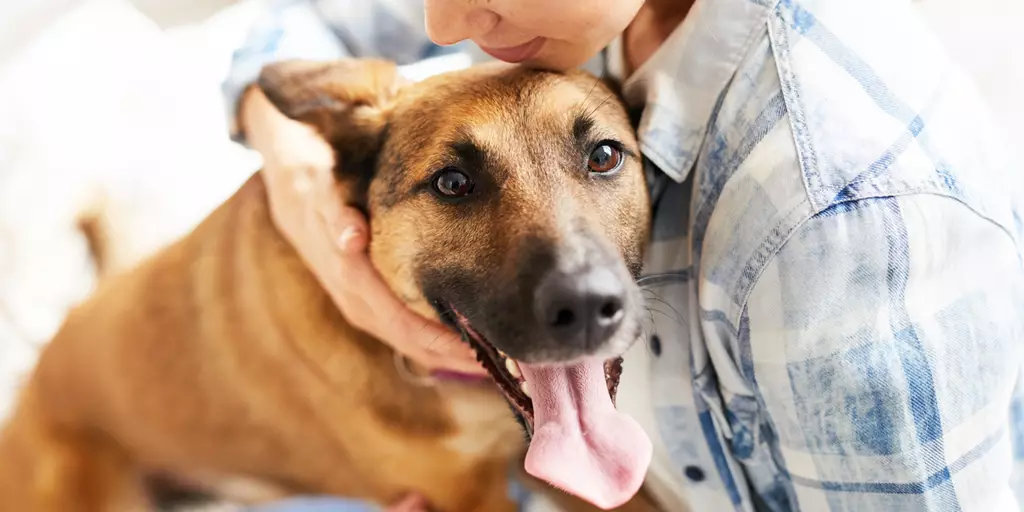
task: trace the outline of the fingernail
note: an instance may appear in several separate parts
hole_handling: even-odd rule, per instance
[[[344,229],[339,237],[338,242],[343,249],[347,249],[350,242],[356,238],[359,234],[359,230],[351,226]]]

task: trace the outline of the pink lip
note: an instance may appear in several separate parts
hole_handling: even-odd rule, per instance
[[[499,48],[489,48],[481,46],[482,50],[489,55],[500,60],[511,63],[518,63],[533,57],[540,49],[543,45],[545,41],[543,37],[538,37],[523,44],[511,47]]]

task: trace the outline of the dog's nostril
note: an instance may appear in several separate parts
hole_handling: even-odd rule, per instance
[[[570,326],[576,321],[576,315],[572,310],[563,308],[557,311],[551,324],[554,327],[565,327]]]
[[[614,299],[610,299],[603,303],[598,312],[600,320],[607,321],[616,321],[618,316],[622,314],[623,310],[621,301]]]

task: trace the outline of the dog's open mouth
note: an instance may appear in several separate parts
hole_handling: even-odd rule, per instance
[[[652,446],[645,433],[633,419],[615,409],[614,403],[622,369],[622,357],[606,360],[586,360],[565,365],[541,365],[521,363],[500,351],[475,329],[465,317],[452,308],[447,308],[454,322],[511,405],[521,415],[531,439],[525,463],[526,471],[536,477],[605,509],[617,507],[630,499],[641,486],[651,459]]]
[[[519,362],[497,349],[475,330],[465,318],[453,311],[457,326],[476,353],[479,361],[489,373],[509,401],[523,417],[528,434],[532,437],[534,422],[534,409],[529,384],[523,375]],[[606,385],[609,397],[614,406],[617,389],[622,370],[622,357],[617,357],[604,362],[603,366]]]

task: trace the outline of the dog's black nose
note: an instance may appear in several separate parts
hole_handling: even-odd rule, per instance
[[[612,270],[601,267],[592,267],[576,272],[551,271],[541,281],[535,293],[535,313],[542,326],[555,340],[568,346],[584,348],[596,348],[605,342],[616,332],[624,317],[625,286]]]

